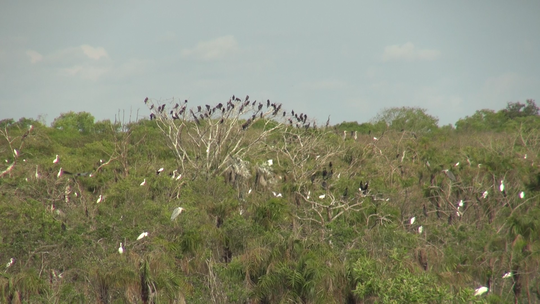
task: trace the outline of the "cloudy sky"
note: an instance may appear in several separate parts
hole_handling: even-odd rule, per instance
[[[92,113],[97,120],[112,119],[119,113],[135,117],[149,114],[143,103],[146,96],[158,100],[189,99],[191,105],[224,102],[233,94],[282,103],[285,109],[306,113],[323,124],[331,114],[331,122],[354,121],[367,122],[384,108],[408,106],[423,108],[440,119],[440,125],[453,124],[459,119],[485,108],[497,110],[504,108],[509,101],[540,100],[540,1],[318,1],[40,1],[2,1],[0,12],[0,119],[43,116],[48,124],[62,113],[85,111]]]

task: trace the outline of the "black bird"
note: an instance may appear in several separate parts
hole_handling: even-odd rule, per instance
[[[343,198],[346,198],[348,195],[348,188],[347,186],[343,194]]]
[[[268,98],[267,103],[267,109],[270,105],[270,101]]]
[[[156,118],[154,114],[152,112],[150,115],[150,120],[154,120]]]
[[[323,189],[326,190],[327,190],[327,182],[325,181],[323,181],[322,184],[321,183]]]
[[[235,101],[240,102],[241,100],[241,99],[237,97],[235,100]]]
[[[249,95],[246,95],[246,96],[245,100],[248,101],[249,99]]]
[[[322,172],[323,179],[327,179],[327,175],[328,173],[325,167]]]
[[[425,204],[423,204],[423,213],[426,218],[428,217],[427,209]]]
[[[259,103],[258,108],[259,111],[262,109],[263,105],[262,103]]]
[[[286,111],[283,112],[283,117],[287,116],[286,115]]]
[[[201,106],[197,106],[198,112],[201,112]]]
[[[360,181],[359,190],[363,193],[361,194],[366,195],[367,193],[368,188],[369,184],[368,180],[364,185],[362,181]]]
[[[252,107],[255,106],[256,102],[256,100],[254,100],[252,104]]]
[[[148,101],[148,97],[146,97],[144,101],[144,102],[146,105]]]
[[[207,111],[210,111],[210,107],[211,109],[210,105],[206,104],[208,105],[206,105]]]
[[[329,164],[329,168],[332,168],[333,166],[332,162],[330,160]]]

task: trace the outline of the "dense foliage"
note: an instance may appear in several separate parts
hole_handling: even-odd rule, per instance
[[[495,303],[540,302],[540,213],[538,196],[540,189],[540,120],[535,102],[511,103],[501,111],[482,110],[458,122],[455,128],[437,128],[437,119],[416,108],[385,109],[370,123],[349,122],[316,127],[305,115],[283,110],[280,105],[233,98],[227,104],[189,109],[185,101],[163,105],[147,101],[152,119],[123,124],[95,120],[91,113],[64,113],[49,127],[30,119],[0,121],[0,232],[0,303],[458,303]],[[489,286],[487,294],[474,296],[476,287]],[[171,214],[179,206],[185,210],[173,221]],[[149,235],[136,240],[143,231]]]

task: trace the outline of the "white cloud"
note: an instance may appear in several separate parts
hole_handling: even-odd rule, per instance
[[[31,63],[35,63],[40,62],[43,58],[43,56],[39,53],[37,51],[31,50],[27,50],[26,53],[30,58]]]
[[[236,40],[233,35],[228,35],[211,40],[198,43],[194,48],[189,49],[185,49],[181,52],[183,57],[193,57],[201,60],[208,61],[217,60],[234,54],[238,52],[239,50],[238,44]]]
[[[425,60],[430,61],[435,60],[439,57],[441,53],[437,50],[427,49],[420,49],[415,47],[413,43],[409,42],[402,45],[393,45],[385,47],[384,52],[381,59],[385,62],[390,61],[406,61]]]
[[[107,53],[103,47],[96,47],[96,48],[89,45],[82,45],[80,47],[85,55],[90,58],[95,60],[99,60],[102,57],[108,58],[108,54]]]
[[[106,67],[102,67],[94,66],[87,64],[78,65],[67,68],[61,70],[65,75],[70,76],[77,76],[84,79],[95,81],[108,72],[109,72],[110,68]]]

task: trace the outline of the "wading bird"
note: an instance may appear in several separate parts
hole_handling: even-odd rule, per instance
[[[60,178],[62,176],[63,172],[62,168],[60,168],[57,175],[57,178]]]
[[[148,236],[148,232],[144,232],[140,234],[137,238],[137,240],[140,240],[145,237]]]
[[[97,199],[96,203],[98,203],[98,204],[103,201],[103,199],[102,195],[99,195],[98,199]]]
[[[479,296],[485,294],[487,291],[488,293],[489,288],[484,286],[482,286],[480,287],[476,289],[475,288],[475,292],[474,296]]]
[[[158,175],[164,171],[164,168],[163,167],[161,168],[156,171],[156,175]]]
[[[501,277],[504,279],[509,278],[513,276],[513,274],[511,271],[506,273]]]
[[[423,230],[423,226],[419,226],[418,229],[418,233],[421,234],[422,234]]]
[[[140,186],[144,186],[146,183],[146,179],[144,179],[143,182],[140,183]]]
[[[500,187],[499,187],[501,192],[504,192],[505,189],[504,180],[501,180],[500,183]]]
[[[183,212],[184,208],[180,207],[178,207],[174,209],[172,214],[171,217],[171,221],[174,220]]]
[[[57,154],[55,158],[53,161],[54,164],[57,164],[59,161],[59,157]]]
[[[120,245],[118,249],[119,254],[123,254],[124,250],[122,246],[122,243],[120,243]]]
[[[10,258],[10,260],[6,265],[6,269],[12,266],[14,262],[14,258]]]
[[[483,192],[482,197],[484,199],[486,199],[488,195],[488,190],[487,190]]]
[[[520,198],[523,199],[525,198],[525,192],[523,191],[521,191],[519,195]]]
[[[416,218],[414,217],[413,216],[410,220],[410,225],[413,225],[415,221]]]

